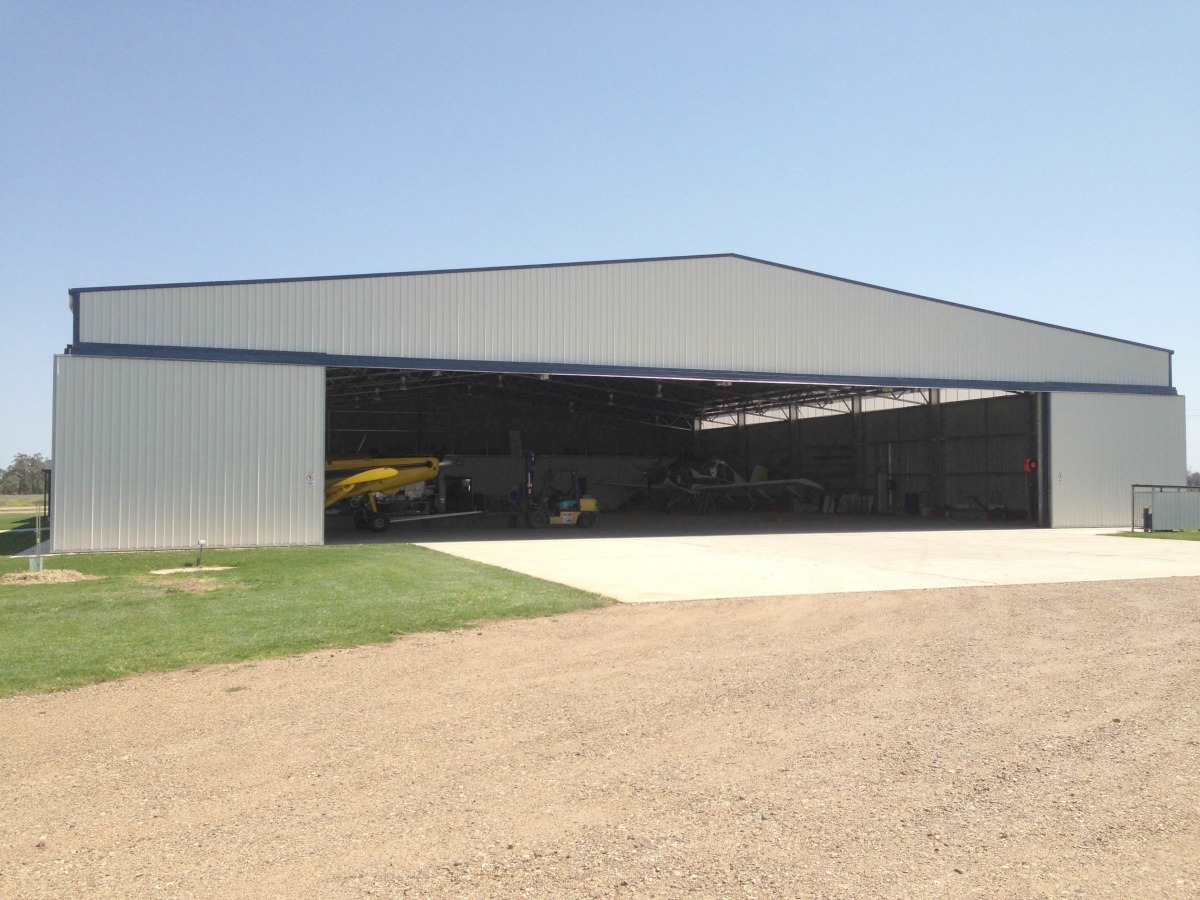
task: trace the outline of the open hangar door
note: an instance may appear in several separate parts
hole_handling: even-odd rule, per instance
[[[365,457],[379,458],[435,456],[452,464],[441,470],[450,491],[470,490],[472,508],[506,514],[511,508],[509,493],[525,482],[525,454],[536,454],[538,477],[566,478],[576,470],[606,511],[628,500],[633,492],[606,486],[612,483],[638,483],[645,471],[662,462],[692,456],[694,423],[682,407],[670,409],[661,401],[662,387],[642,379],[540,375],[523,373],[357,368],[328,368],[326,382],[326,459]]]
[[[915,516],[1041,522],[1044,504],[1039,469],[1041,439],[1039,394],[996,391],[906,388],[896,389],[820,388],[784,407],[735,410],[701,428],[702,444],[707,454],[813,479],[827,488],[826,511],[851,514],[904,514]]]
[[[540,472],[577,470],[608,512],[631,502],[635,492],[610,485],[638,482],[675,461],[688,465],[719,457],[746,478],[759,466],[772,478],[809,478],[828,489],[821,510],[852,515],[902,513],[913,515],[1039,521],[1037,474],[1024,472],[1025,460],[1040,458],[1037,394],[907,388],[871,388],[694,379],[405,369],[328,368],[326,382],[326,458],[431,456],[454,461],[443,473],[455,484],[467,478],[473,507],[506,513],[510,489],[524,481],[524,454],[536,453]]]

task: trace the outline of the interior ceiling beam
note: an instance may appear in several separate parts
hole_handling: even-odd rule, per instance
[[[614,376],[543,375],[522,373],[486,373],[424,370],[346,369],[329,369],[328,396],[332,409],[362,408],[374,402],[394,404],[412,392],[446,391],[453,396],[465,394],[479,400],[512,398],[533,403],[549,403],[565,406],[570,410],[606,418],[651,422],[669,427],[691,428],[695,421],[713,422],[744,413],[787,419],[793,406],[848,410],[853,397],[884,397],[894,401],[916,405],[930,404],[933,392],[922,388],[867,387],[641,378]]]

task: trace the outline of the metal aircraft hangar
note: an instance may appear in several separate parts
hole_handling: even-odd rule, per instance
[[[1131,483],[1179,484],[1185,475],[1184,402],[1172,386],[1171,351],[1054,326],[727,253],[723,255],[334,277],[73,289],[73,343],[55,361],[51,550],[64,551],[322,543],[324,458],[365,452],[451,456],[484,496],[501,496],[521,475],[524,450],[587,473],[593,483],[638,479],[638,466],[679,457],[726,459],[744,471],[761,464],[775,477],[802,476],[819,482],[852,511],[946,514],[987,506],[1045,526],[1111,526],[1129,522]]]

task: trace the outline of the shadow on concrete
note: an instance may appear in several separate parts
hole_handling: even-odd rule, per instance
[[[591,540],[645,537],[821,533],[858,533],[1036,529],[1025,522],[989,522],[979,517],[938,519],[900,516],[801,514],[778,512],[718,512],[707,514],[616,511],[601,514],[597,525],[589,529],[563,526],[534,530],[521,523],[512,528],[508,513],[489,513],[461,518],[424,520],[418,517],[394,525],[383,534],[355,529],[349,516],[327,516],[325,520],[325,544],[392,543],[428,543],[493,540],[500,541]]]

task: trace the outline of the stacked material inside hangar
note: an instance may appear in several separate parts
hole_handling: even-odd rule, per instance
[[[734,255],[302,279],[72,289],[73,343],[55,362],[53,551],[293,544],[320,544],[324,538],[322,482],[325,456],[361,452],[452,455],[506,480],[519,479],[521,450],[572,457],[594,480],[665,458],[721,456],[744,470],[764,464],[774,476],[813,477],[839,495],[871,497],[878,511],[1000,506],[1044,526],[1110,526],[1129,522],[1131,483],[1180,484],[1185,471],[1184,403],[1171,384],[1171,351],[1004,315]]]

